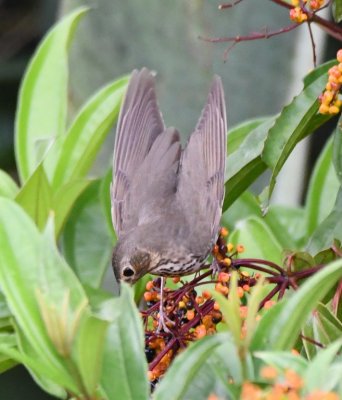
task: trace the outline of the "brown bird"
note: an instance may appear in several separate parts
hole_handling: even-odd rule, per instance
[[[146,68],[133,71],[121,109],[118,121],[114,153],[113,183],[111,188],[113,224],[118,238],[113,254],[112,264],[117,280],[133,283],[147,273],[164,277],[186,275],[198,271],[202,266],[217,238],[224,194],[224,181],[226,150],[226,116],[224,94],[221,80],[218,76],[214,77],[207,101],[196,127],[189,139],[186,148],[182,150],[178,131],[174,127],[166,128],[157,104],[154,77]]]

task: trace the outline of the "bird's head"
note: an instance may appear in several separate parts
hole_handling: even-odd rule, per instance
[[[151,269],[152,259],[151,255],[147,250],[143,250],[129,245],[126,246],[125,243],[118,243],[113,252],[112,264],[115,276],[118,282],[124,281],[130,284],[134,283],[147,273]]]

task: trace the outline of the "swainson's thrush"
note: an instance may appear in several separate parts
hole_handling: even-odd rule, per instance
[[[115,143],[113,181],[111,190],[113,223],[118,236],[118,240],[114,250],[112,262],[115,275],[118,280],[133,283],[147,273],[165,277],[192,274],[200,269],[209,253],[217,237],[222,208],[226,151],[226,116],[224,94],[221,80],[218,76],[214,77],[207,101],[196,127],[182,151],[178,130],[165,127],[156,99],[154,77],[147,69],[138,70],[133,71],[119,116]]]

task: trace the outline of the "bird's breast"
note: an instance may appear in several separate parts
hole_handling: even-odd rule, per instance
[[[184,255],[180,254],[171,258],[165,257],[161,257],[156,265],[151,272],[153,274],[167,277],[187,275],[197,272],[202,267],[205,257],[201,257],[190,254]]]

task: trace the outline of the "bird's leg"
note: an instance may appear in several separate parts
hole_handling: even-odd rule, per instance
[[[219,263],[215,257],[213,257],[213,261],[210,267],[211,271],[212,271],[212,275],[217,275],[222,269],[222,268]]]
[[[165,278],[161,276],[160,295],[160,299],[159,318],[157,332],[158,334],[163,328],[164,332],[171,333],[170,329],[167,327],[166,322],[168,322],[174,324],[174,322],[172,321],[165,315],[163,306],[164,304],[164,292]]]

